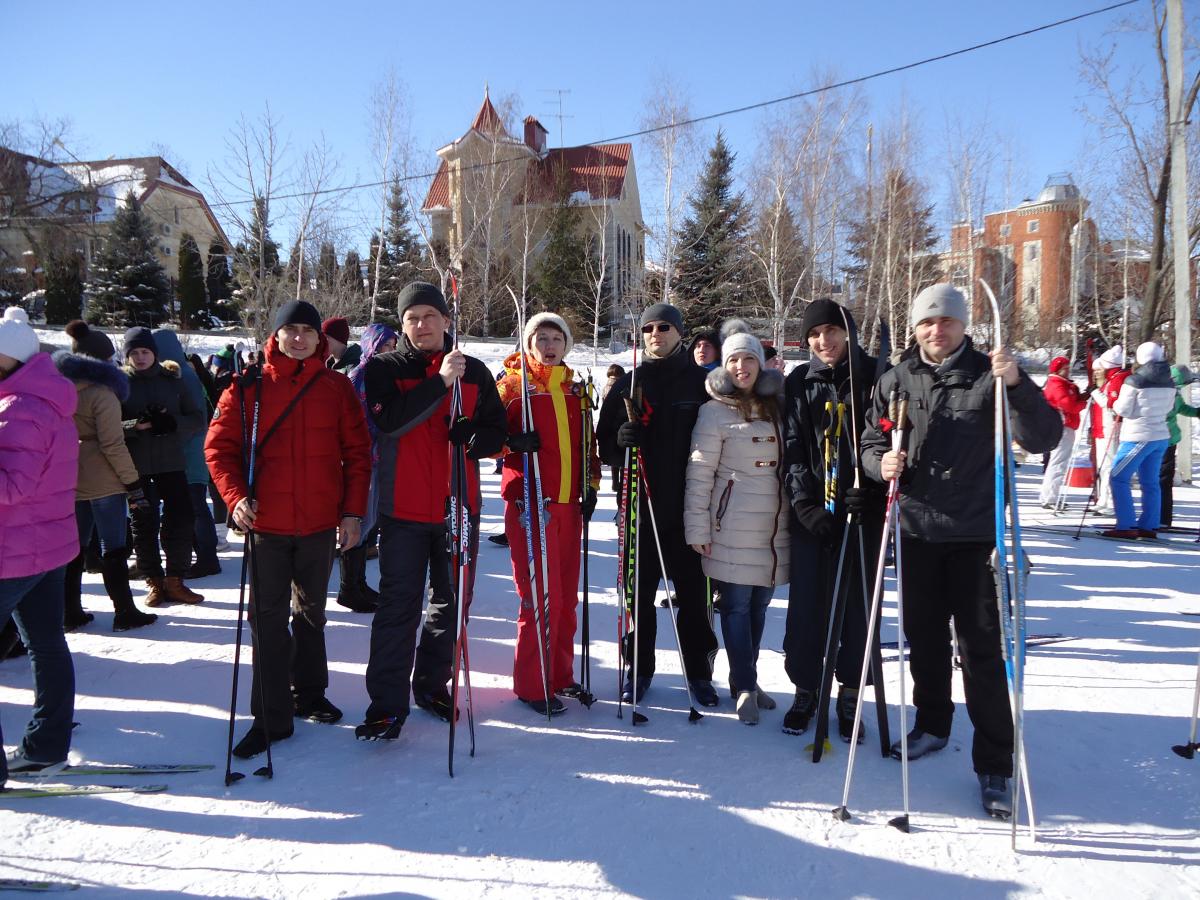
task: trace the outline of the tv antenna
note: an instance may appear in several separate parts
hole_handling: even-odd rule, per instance
[[[548,106],[557,107],[558,112],[550,117],[558,120],[560,138],[559,143],[560,148],[564,146],[563,123],[565,119],[575,118],[573,115],[564,114],[563,109],[563,98],[572,92],[568,89],[541,89],[543,93],[548,93],[555,94],[556,98],[545,101]]]

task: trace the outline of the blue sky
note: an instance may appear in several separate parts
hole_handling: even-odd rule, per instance
[[[295,148],[304,148],[321,130],[342,160],[342,181],[373,179],[367,149],[367,104],[371,87],[391,66],[408,86],[415,137],[434,166],[433,148],[462,134],[480,103],[485,82],[498,94],[520,94],[522,112],[539,116],[558,142],[549,89],[567,89],[565,139],[571,145],[636,130],[643,100],[660,73],[667,73],[688,92],[695,113],[711,112],[803,90],[818,67],[850,77],[931,56],[1106,5],[1105,0],[1025,0],[1003,4],[972,2],[688,2],[513,4],[459,2],[462,15],[447,16],[448,4],[390,2],[288,3],[212,0],[196,4],[124,2],[113,10],[70,0],[54,5],[7,0],[4,19],[10,26],[53,29],[53,40],[10,40],[0,61],[0,83],[6,84],[0,119],[65,116],[72,120],[81,156],[134,156],[164,144],[183,173],[203,188],[208,167],[223,158],[226,135],[239,114],[256,115],[269,100]],[[916,112],[928,180],[941,200],[940,149],[947,113],[971,120],[986,115],[993,129],[1011,137],[1021,176],[1014,199],[1037,192],[1048,173],[1075,169],[1090,138],[1079,110],[1086,92],[1079,79],[1079,46],[1103,43],[1125,15],[1146,15],[1148,2],[866,85],[872,118],[882,121],[903,101]],[[761,115],[749,112],[720,122],[742,161],[750,160]],[[1151,64],[1146,40],[1126,38],[1118,46],[1123,65]],[[643,204],[650,207],[654,191],[642,174]]]

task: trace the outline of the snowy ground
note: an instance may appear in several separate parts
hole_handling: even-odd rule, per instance
[[[1169,746],[1186,740],[1200,626],[1193,579],[1200,576],[1200,547],[1185,536],[1151,548],[1031,529],[1030,633],[1062,633],[1072,639],[1031,650],[1028,663],[1027,740],[1040,828],[1036,844],[1023,832],[1014,855],[1007,826],[981,817],[970,761],[971,727],[961,703],[949,749],[911,765],[912,835],[886,827],[900,807],[900,764],[879,756],[871,704],[864,711],[871,730],[857,762],[849,823],[836,822],[829,810],[840,802],[847,751],[840,741],[817,767],[802,752],[809,739],[785,736],[778,727],[791,693],[780,654],[787,590],[772,602],[761,662],[761,682],[781,704],[755,729],[739,724],[729,701],[691,725],[669,626],[660,622],[658,675],[646,702],[650,722],[636,730],[616,716],[615,505],[604,495],[591,534],[592,683],[601,700],[588,711],[574,704],[550,726],[513,698],[509,684],[517,608],[507,551],[483,541],[471,633],[478,753],[469,759],[464,728],[453,781],[446,773],[446,726],[416,709],[396,744],[355,743],[351,730],[364,711],[369,619],[329,603],[330,698],[347,713],[338,726],[297,723],[296,737],[276,746],[274,781],[253,777],[225,788],[223,771],[240,545],[223,557],[224,574],[194,583],[208,598],[200,607],[169,606],[149,629],[115,635],[99,576],[87,576],[85,604],[96,622],[69,636],[79,682],[73,760],[93,762],[209,762],[214,772],[144,779],[170,782],[168,793],[52,799],[0,805],[0,876],[80,881],[90,896],[115,896],[126,891],[245,897],[339,896],[688,897],[1192,897],[1200,895],[1200,764],[1175,757]],[[28,663],[0,663],[0,713],[13,741],[29,711]],[[1074,527],[1037,509],[1034,490],[1040,465],[1021,469],[1025,521]],[[1200,489],[1178,488],[1176,524],[1194,528],[1200,521]],[[497,479],[485,479],[484,533],[502,528]],[[900,727],[895,653],[885,666],[893,734]],[[494,345],[473,349],[493,363],[506,348]],[[884,638],[895,640],[894,608],[888,606]],[[247,710],[246,677],[238,709]]]

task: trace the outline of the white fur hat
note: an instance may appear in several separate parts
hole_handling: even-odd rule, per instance
[[[6,309],[3,317],[0,321],[0,353],[24,363],[39,351],[40,347],[37,335],[28,324],[28,316],[24,309],[12,305]]]
[[[1165,359],[1163,348],[1155,342],[1148,341],[1138,345],[1135,355],[1136,361],[1138,365],[1145,365],[1151,362],[1159,362]]]
[[[534,315],[526,323],[523,336],[523,346],[525,350],[530,349],[531,342],[539,326],[545,325],[554,327],[560,330],[565,336],[566,345],[563,355],[564,360],[573,347],[573,337],[569,325],[561,316],[550,312],[542,312]]]
[[[1124,367],[1124,351],[1122,345],[1116,344],[1099,356],[1094,363],[1093,368],[1111,369]]]

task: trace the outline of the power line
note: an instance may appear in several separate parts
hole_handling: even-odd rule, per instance
[[[651,127],[579,145],[593,147],[647,136],[667,130],[689,126],[798,100],[866,82],[985,49],[1140,3],[1143,0],[1124,0],[1106,6],[955,50],[826,85],[795,93],[703,115],[684,120]],[[389,179],[310,191],[273,195],[272,200],[297,199],[381,187],[396,181],[406,182],[430,179],[436,176],[437,171],[400,176]],[[462,167],[462,171],[478,170],[521,161],[526,157],[510,157],[482,162]],[[251,199],[215,202],[208,204],[211,209],[250,205],[255,201]]]

